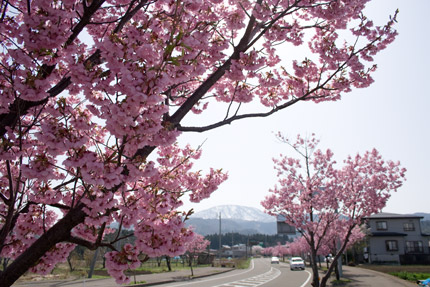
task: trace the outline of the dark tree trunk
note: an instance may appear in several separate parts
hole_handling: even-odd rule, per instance
[[[319,277],[319,273],[317,264],[316,259],[316,252],[315,250],[311,250],[310,255],[311,255],[310,262],[313,274],[312,286],[314,287],[318,287],[320,286]],[[311,249],[313,249],[312,247]]]
[[[193,273],[192,260],[193,262],[193,254],[190,254],[189,257],[189,265],[191,273],[191,276],[195,275]]]
[[[105,269],[106,267],[106,260],[105,256],[102,256],[102,268]]]
[[[38,239],[26,250],[7,267],[4,271],[0,273],[0,282],[2,282],[2,287],[9,287],[25,273],[30,267],[34,266],[41,257],[58,243],[65,241],[70,237],[70,233],[73,228],[79,224],[84,222],[84,220],[87,215],[82,209],[83,205],[79,205],[73,209]]]
[[[71,254],[69,254],[69,257],[68,255],[67,260],[69,267],[70,272],[73,272],[74,270],[74,268],[72,262]]]
[[[349,227],[347,234],[345,237],[345,239],[340,249],[341,250],[338,250],[331,264],[330,263],[330,267],[327,272],[323,277],[321,281],[321,287],[325,287],[326,286],[330,276],[335,266],[337,267],[338,261],[338,259],[342,257],[343,252],[345,249],[351,235],[352,231],[355,226],[356,225],[353,225]]]
[[[172,271],[171,266],[171,258],[169,256],[165,256],[167,268],[168,268],[168,271]]]
[[[339,282],[340,278],[338,265],[337,261],[334,267],[334,269],[336,280],[338,280]]]

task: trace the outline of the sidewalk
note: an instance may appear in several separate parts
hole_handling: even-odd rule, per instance
[[[18,282],[12,286],[21,287],[111,287],[122,286],[116,284],[114,279],[110,278],[105,279],[76,279],[62,280],[28,281]],[[150,286],[172,282],[191,280],[190,277],[191,273],[190,269],[176,271],[152,274],[136,275],[136,282],[146,282],[130,286],[137,287]],[[211,267],[201,267],[193,269],[194,273],[194,278],[199,278],[227,272],[233,270],[233,268]],[[134,276],[130,277],[132,284],[134,281]],[[131,285],[122,285],[126,287]]]
[[[362,287],[367,286],[390,287],[407,287],[418,286],[413,283],[396,277],[388,274],[383,273],[358,267],[343,266],[343,277],[351,280],[352,282],[345,285],[348,287]]]

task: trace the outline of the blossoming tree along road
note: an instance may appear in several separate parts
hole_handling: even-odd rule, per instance
[[[375,70],[372,57],[394,40],[396,32],[392,27],[395,21],[395,14],[384,26],[376,26],[362,13],[367,0],[228,1],[216,0],[201,1],[189,0],[81,0],[35,1],[2,0],[0,7],[0,93],[0,170],[0,254],[5,267],[0,274],[1,286],[9,286],[28,270],[48,274],[57,263],[63,261],[76,244],[92,249],[105,245],[113,250],[106,255],[109,272],[120,284],[129,281],[122,271],[139,265],[138,254],[149,256],[167,255],[173,256],[184,252],[184,244],[193,236],[182,221],[193,212],[180,212],[181,197],[187,193],[195,203],[207,197],[228,177],[220,170],[211,169],[207,174],[192,170],[192,163],[201,153],[188,147],[182,148],[174,144],[181,132],[201,132],[225,125],[244,118],[268,116],[301,101],[335,101],[354,87],[367,87],[372,81],[371,73]],[[214,100],[225,104],[225,111],[218,121],[206,126],[183,126],[182,121],[189,112],[202,113]],[[113,221],[120,222],[120,228],[134,226],[136,242],[118,251],[113,244],[120,240],[119,232],[108,228]],[[288,53],[283,63],[278,51],[287,51],[292,44],[308,50],[309,57],[294,59]],[[260,111],[243,113],[243,107],[252,101],[261,103]],[[117,232],[114,241],[106,241],[105,234]]]
[[[313,274],[313,287],[321,286],[325,287],[336,263],[350,241],[359,239],[361,232],[358,227],[364,218],[382,210],[390,196],[390,192],[395,191],[402,186],[406,170],[400,167],[400,162],[385,161],[375,149],[362,155],[358,154],[354,157],[348,157],[341,168],[336,168],[336,163],[333,159],[333,153],[329,148],[325,151],[315,148],[319,142],[314,136],[306,140],[299,135],[294,143],[279,134],[279,138],[292,147],[299,154],[300,159],[284,156],[274,160],[279,185],[270,190],[271,194],[261,203],[269,214],[285,216],[285,222],[295,227],[302,236],[301,242],[306,244],[309,249]],[[334,257],[326,274],[322,277],[320,282],[316,256],[323,248],[327,248],[324,254],[334,249]],[[335,246],[340,241],[340,247]]]
[[[197,258],[199,253],[203,252],[207,249],[210,244],[210,241],[205,239],[202,235],[194,233],[193,239],[185,243],[186,251],[183,256],[185,257],[190,268],[191,272],[191,276],[194,276],[193,268],[194,260],[199,259]]]

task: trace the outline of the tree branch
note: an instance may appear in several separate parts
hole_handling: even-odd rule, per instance
[[[103,4],[106,0],[92,0],[90,6],[85,6],[85,3],[83,3],[84,7],[84,14],[83,14],[80,22],[72,29],[72,33],[65,43],[65,47],[73,43],[74,39],[75,40],[85,27],[85,26],[89,24],[92,17]]]
[[[83,239],[78,237],[71,236],[65,240],[68,242],[73,243],[78,245],[83,246],[91,250],[95,250],[99,247],[107,247],[111,249],[116,251],[116,249],[112,244],[103,242],[98,243],[94,243]]]
[[[264,113],[253,113],[238,115],[233,116],[225,120],[215,123],[211,125],[200,127],[186,127],[179,125],[177,126],[177,130],[181,131],[192,132],[203,132],[229,124],[230,124],[234,121],[246,118],[267,117],[273,114],[294,104],[299,101],[303,100],[307,100],[306,99],[300,98],[296,98],[284,104],[274,108],[268,112]]]

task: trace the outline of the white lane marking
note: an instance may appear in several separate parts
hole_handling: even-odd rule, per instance
[[[268,272],[252,277],[244,279],[226,283],[219,285],[213,286],[216,287],[228,287],[226,286],[234,287],[246,286],[249,287],[256,287],[262,285],[275,279],[279,276],[281,275],[281,271],[275,268],[271,267],[271,268]]]
[[[300,286],[301,287],[303,287],[307,285],[310,280],[312,276],[312,273],[308,272],[310,271],[305,270],[303,270],[309,274],[309,275],[305,283]]]
[[[254,261],[255,260],[251,260],[251,267],[248,269],[242,272],[226,276],[224,276],[220,278],[213,278],[204,280],[192,281],[187,281],[187,283],[180,283],[176,285],[169,285],[173,287],[184,286],[188,286],[192,284],[195,284],[205,282],[227,278],[240,275],[245,274],[251,271],[255,268]],[[213,275],[217,275],[215,272]]]

